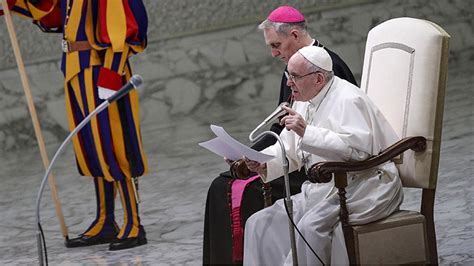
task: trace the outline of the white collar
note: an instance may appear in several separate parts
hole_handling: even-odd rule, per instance
[[[309,46],[314,46],[316,42],[317,44],[316,46],[323,48],[324,48],[324,45],[323,45],[318,41],[316,39],[312,39],[312,41]]]

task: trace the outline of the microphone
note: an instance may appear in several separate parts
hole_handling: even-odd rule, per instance
[[[111,103],[118,100],[119,99],[130,92],[133,88],[137,89],[141,86],[143,81],[141,76],[137,74],[134,74],[130,79],[123,87],[111,96],[106,99],[107,102]]]
[[[282,107],[284,106],[289,107],[289,103],[287,102],[283,102],[266,118],[253,130],[249,136],[250,141],[254,142],[255,138],[254,139],[254,134],[263,127],[267,126],[268,125],[278,118],[285,114],[286,114],[286,109],[285,111]]]
[[[285,111],[282,107],[284,106],[289,107],[289,103],[287,102],[282,102],[271,114],[260,123],[257,127],[259,129],[271,123],[278,118],[285,114],[286,114],[286,109]]]

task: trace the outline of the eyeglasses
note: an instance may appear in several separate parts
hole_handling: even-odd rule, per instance
[[[287,79],[291,79],[293,82],[297,82],[296,81],[301,79],[307,76],[318,72],[318,71],[311,72],[301,76],[289,74],[286,70],[285,72],[284,72]]]

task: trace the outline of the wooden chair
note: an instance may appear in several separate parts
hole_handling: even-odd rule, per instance
[[[433,214],[440,152],[443,113],[447,72],[449,35],[437,25],[425,20],[410,18],[395,18],[387,21],[375,27],[369,32],[366,45],[361,87],[385,116],[402,139],[378,155],[362,162],[323,162],[313,165],[310,171],[310,179],[314,182],[328,182],[333,177],[339,192],[341,209],[340,218],[343,228],[350,264],[375,264],[438,263],[436,238]],[[348,216],[349,211],[346,206],[345,189],[347,185],[346,173],[370,168],[392,159],[397,164],[404,187],[421,188],[422,194],[420,212],[401,210],[384,219],[368,224],[352,226]]]

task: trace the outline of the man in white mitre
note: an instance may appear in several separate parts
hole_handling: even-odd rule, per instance
[[[284,107],[289,114],[280,120],[287,130],[282,131],[280,135],[285,147],[290,172],[303,167],[308,170],[312,164],[323,161],[361,161],[380,152],[398,140],[397,135],[378,109],[359,88],[343,79],[333,75],[331,58],[325,50],[319,47],[309,46],[301,49],[291,57],[288,63],[288,84],[291,88],[295,102],[291,108]],[[294,211],[294,222],[308,243],[319,257],[321,262],[297,233],[296,240],[298,263],[303,265],[332,264],[348,264],[348,259],[339,218],[339,196],[333,182],[325,183],[311,183],[307,180],[302,186],[302,192],[292,196]],[[391,161],[366,171],[349,173],[346,192],[350,224],[363,224],[383,218],[398,210],[403,198],[402,186],[396,166]],[[278,200],[275,204],[252,215],[245,224],[244,265],[281,265],[292,262],[288,224],[288,219],[283,200]],[[264,182],[268,182],[284,174],[282,164],[282,152],[280,146],[276,144],[267,148],[261,152],[277,157],[263,165],[255,161],[245,160],[247,167],[260,175]]]

